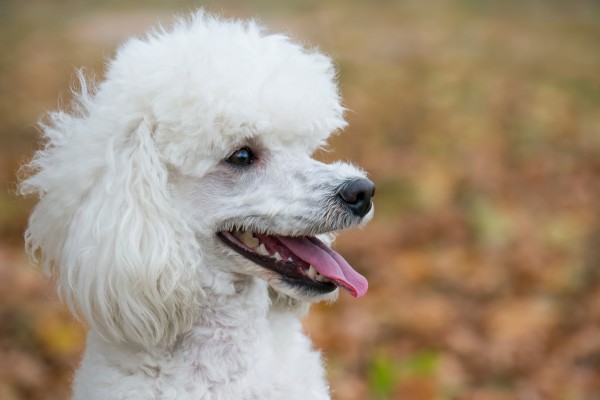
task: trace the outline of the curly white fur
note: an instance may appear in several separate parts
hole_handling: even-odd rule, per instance
[[[54,112],[42,127],[46,143],[29,165],[31,172],[21,185],[21,192],[41,197],[31,216],[26,238],[28,252],[39,257],[45,269],[57,276],[62,298],[91,325],[87,348],[74,385],[74,399],[329,399],[320,357],[302,333],[299,319],[308,301],[331,300],[338,294],[315,297],[286,286],[274,275],[223,246],[214,233],[235,227],[291,235],[322,234],[362,223],[369,219],[353,217],[332,202],[331,196],[346,180],[364,176],[360,170],[345,163],[326,165],[309,158],[331,133],[346,125],[331,60],[315,50],[305,50],[282,35],[268,35],[255,22],[227,21],[199,12],[187,20],[181,19],[170,31],[160,29],[141,39],[129,39],[109,64],[105,81],[90,89],[80,73],[81,89],[73,112]],[[248,144],[258,155],[258,165],[243,173],[222,161],[238,148]]]

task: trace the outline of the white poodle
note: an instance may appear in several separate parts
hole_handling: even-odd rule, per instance
[[[71,309],[86,320],[90,327],[85,354],[74,381],[74,399],[255,399],[330,399],[320,357],[302,331],[300,320],[311,302],[336,299],[339,286],[358,298],[367,292],[367,281],[323,241],[330,242],[335,231],[365,223],[372,215],[373,184],[357,168],[345,163],[324,164],[309,157],[313,151],[324,144],[328,136],[346,125],[331,59],[314,50],[307,50],[280,35],[267,34],[253,22],[227,21],[199,12],[188,20],[181,20],[169,31],[158,29],[142,39],[129,39],[109,63],[105,80],[91,91],[80,74],[82,89],[72,112],[54,112],[42,127],[46,143],[30,163],[31,173],[21,184],[22,193],[40,196],[25,236],[29,253],[37,255],[46,269],[56,275],[60,293]]]

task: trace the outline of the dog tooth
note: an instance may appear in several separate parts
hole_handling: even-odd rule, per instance
[[[258,253],[262,255],[269,256],[269,254],[264,244],[260,244],[260,245],[257,250]]]
[[[291,256],[289,257],[288,257],[287,261],[289,262],[293,262],[293,260]]]
[[[310,278],[315,279],[317,275],[317,272],[315,268],[311,265],[308,270],[307,273],[307,274]]]
[[[251,248],[255,248],[260,245],[260,241],[252,235],[252,233],[248,231],[244,231],[239,237],[242,242],[247,246]]]
[[[281,261],[282,259],[281,255],[277,252],[274,252],[276,253],[272,256],[278,261]]]
[[[315,278],[316,281],[321,282],[325,282],[329,281],[329,279],[318,273],[317,274]]]

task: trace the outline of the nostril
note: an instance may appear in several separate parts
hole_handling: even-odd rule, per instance
[[[375,186],[370,180],[363,178],[359,178],[346,183],[339,192],[339,197],[344,201],[354,214],[362,217],[368,213],[371,207],[371,198],[373,197],[375,190]]]
[[[350,186],[352,184],[348,184],[339,194],[343,201],[350,204],[356,203],[357,200],[360,193],[353,189],[355,188]]]

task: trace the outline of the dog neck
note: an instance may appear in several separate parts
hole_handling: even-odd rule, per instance
[[[124,385],[131,385],[132,391],[149,390],[157,399],[175,389],[182,398],[248,398],[248,393],[257,393],[256,398],[277,398],[276,393],[283,393],[291,387],[300,394],[310,389],[311,393],[320,393],[319,399],[327,399],[327,387],[322,378],[323,373],[318,354],[312,352],[310,343],[303,334],[298,312],[306,307],[286,296],[277,294],[270,290],[266,282],[258,278],[222,275],[213,277],[215,285],[205,285],[205,300],[200,307],[197,321],[189,332],[182,334],[176,342],[167,348],[141,349],[127,344],[119,345],[104,341],[92,332],[88,340],[88,348],[75,382],[75,399],[88,398],[87,394],[99,391],[111,391],[100,383],[94,387],[98,371],[104,369],[109,373],[119,376]],[[229,285],[224,285],[224,279],[228,278]],[[302,395],[294,398],[313,398]]]
[[[266,318],[270,304],[267,283],[257,278],[222,272],[223,273],[213,273],[209,283],[203,286],[204,296],[200,304],[198,320],[194,327],[193,331],[200,329],[239,329],[249,324],[253,324]]]
[[[182,336],[173,349],[173,353],[180,353],[183,364],[192,365],[189,383],[197,386],[198,382],[202,382],[201,386],[207,388],[211,391],[247,378],[263,368],[268,368],[263,360],[270,360],[275,353],[272,347],[272,331],[268,318],[270,303],[266,281],[249,277],[229,279],[230,286],[218,285],[221,291],[217,293],[205,287],[206,296],[205,301],[201,306],[198,320],[190,332]]]

